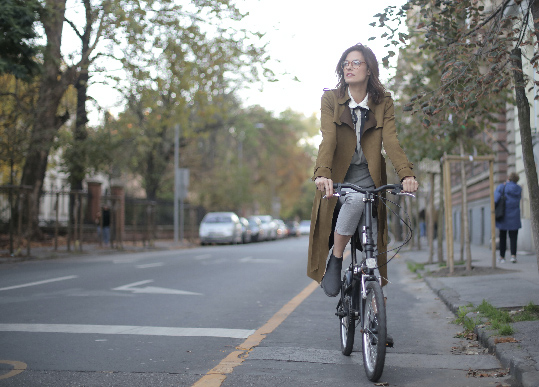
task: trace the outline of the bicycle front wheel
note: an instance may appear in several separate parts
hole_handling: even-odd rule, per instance
[[[385,360],[387,335],[386,314],[384,299],[382,289],[379,283],[374,281],[367,281],[366,286],[367,299],[363,300],[364,304],[364,317],[362,335],[362,348],[364,369],[369,380],[375,382],[381,377],[383,371]]]

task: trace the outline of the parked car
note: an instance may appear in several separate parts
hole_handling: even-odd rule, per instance
[[[300,236],[299,223],[300,222],[294,221],[287,221],[286,224],[288,228],[288,236],[293,237],[291,236],[295,237]]]
[[[261,226],[264,231],[266,238],[264,239],[269,240],[275,240],[277,237],[277,226],[273,219],[273,217],[269,215],[258,215],[258,217],[261,221]]]
[[[246,218],[242,217],[240,217],[240,221],[242,226],[242,241],[245,245],[245,243],[250,243],[252,240],[252,232],[251,227],[249,222]]]
[[[301,235],[307,235],[310,233],[310,229],[311,221],[309,220],[302,220],[299,224],[299,230]]]
[[[278,239],[284,238],[288,236],[288,229],[284,221],[280,219],[275,219],[274,221],[277,227],[277,231],[276,229]]]
[[[204,245],[210,243],[231,243],[233,244],[242,242],[242,226],[239,217],[233,212],[211,212],[206,214],[200,225],[199,234],[201,245]]]
[[[263,241],[265,237],[264,231],[261,227],[261,222],[259,218],[255,216],[252,216],[247,219],[249,223],[251,230],[251,237],[253,242]]]

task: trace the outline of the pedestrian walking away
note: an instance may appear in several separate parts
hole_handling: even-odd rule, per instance
[[[100,234],[101,240],[104,246],[108,246],[110,242],[110,231],[111,215],[110,208],[108,205],[104,205],[100,214],[101,218],[99,220],[100,230]]]
[[[505,202],[503,216],[496,219],[496,226],[499,230],[499,248],[500,254],[499,263],[505,263],[505,255],[507,247],[507,235],[509,235],[511,260],[512,263],[517,263],[516,255],[517,251],[518,229],[521,229],[521,218],[520,205],[522,190],[521,186],[517,184],[519,177],[518,173],[512,172],[505,183],[500,184],[496,189],[494,193],[494,198],[496,205],[499,205],[501,200]]]

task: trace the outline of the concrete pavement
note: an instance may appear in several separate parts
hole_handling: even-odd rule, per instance
[[[484,299],[497,308],[503,308],[507,310],[517,310],[530,303],[539,305],[539,275],[536,256],[532,253],[522,252],[517,254],[517,263],[513,264],[507,258],[504,264],[497,263],[497,270],[489,270],[492,266],[492,251],[482,246],[471,246],[473,275],[463,275],[464,268],[460,265],[455,267],[459,275],[441,277],[433,273],[441,269],[437,263],[425,266],[421,273],[428,286],[443,300],[453,313],[457,315],[460,307],[464,307],[470,304],[478,306]],[[479,341],[493,353],[523,387],[539,387],[539,320],[513,323],[514,332],[513,337],[516,342],[499,342],[497,332],[482,325],[474,327]],[[428,261],[428,248],[424,246],[422,251],[401,251],[400,255],[405,259],[423,264]],[[455,245],[455,259],[460,261],[460,252],[459,245]],[[433,261],[437,261],[436,250]],[[447,260],[447,253],[443,256]]]
[[[440,269],[439,264],[425,265],[422,275],[426,283],[446,304],[455,315],[460,308],[472,304],[476,306],[485,300],[496,307],[516,310],[531,302],[539,306],[539,274],[535,255],[522,253],[518,255],[518,263],[513,264],[508,261],[504,264],[498,264],[499,270],[493,274],[485,274],[491,266],[491,253],[489,249],[472,245],[472,262],[474,269],[480,275],[437,277],[428,275],[428,272],[434,272]],[[524,387],[539,387],[539,321],[527,321],[512,324],[515,331],[513,336],[516,342],[498,343],[496,332],[479,325],[475,329],[481,343],[496,355],[503,367],[509,369],[514,378]],[[100,247],[95,244],[84,244],[82,253],[73,251],[68,252],[65,246],[60,247],[56,252],[53,247],[37,247],[32,249],[32,257],[23,259],[33,260],[80,256],[95,256],[116,252],[120,255],[151,250],[164,250],[193,247],[188,244],[176,245],[171,241],[157,241],[153,247],[145,247],[141,244],[135,245],[125,244],[123,250],[118,250]],[[422,251],[400,251],[401,259],[414,261],[423,264],[427,262],[428,249],[424,246]],[[1,250],[0,263],[18,263],[22,258],[10,257]],[[456,266],[458,271],[462,270],[462,266]],[[459,253],[458,244],[454,250]]]

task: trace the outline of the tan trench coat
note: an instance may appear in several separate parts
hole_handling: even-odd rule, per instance
[[[321,130],[323,139],[320,145],[313,176],[313,180],[319,176],[330,178],[336,183],[342,183],[354,154],[357,140],[350,109],[348,105],[350,98],[347,92],[344,97],[339,98],[336,90],[328,90],[323,93],[321,108]],[[408,176],[413,176],[413,166],[408,160],[398,141],[396,130],[394,112],[394,105],[390,93],[386,93],[383,102],[377,105],[369,98],[368,105],[370,110],[361,137],[361,146],[367,161],[370,174],[377,188],[386,183],[385,162],[382,152],[382,145],[401,180]],[[332,231],[332,218],[338,198],[322,199],[323,193],[317,189],[312,210],[309,242],[307,275],[320,283],[325,272],[326,260],[331,246],[330,235]],[[378,251],[384,253],[387,249],[387,215],[384,205],[378,205]],[[381,275],[387,279],[386,254],[379,254],[378,259]]]

